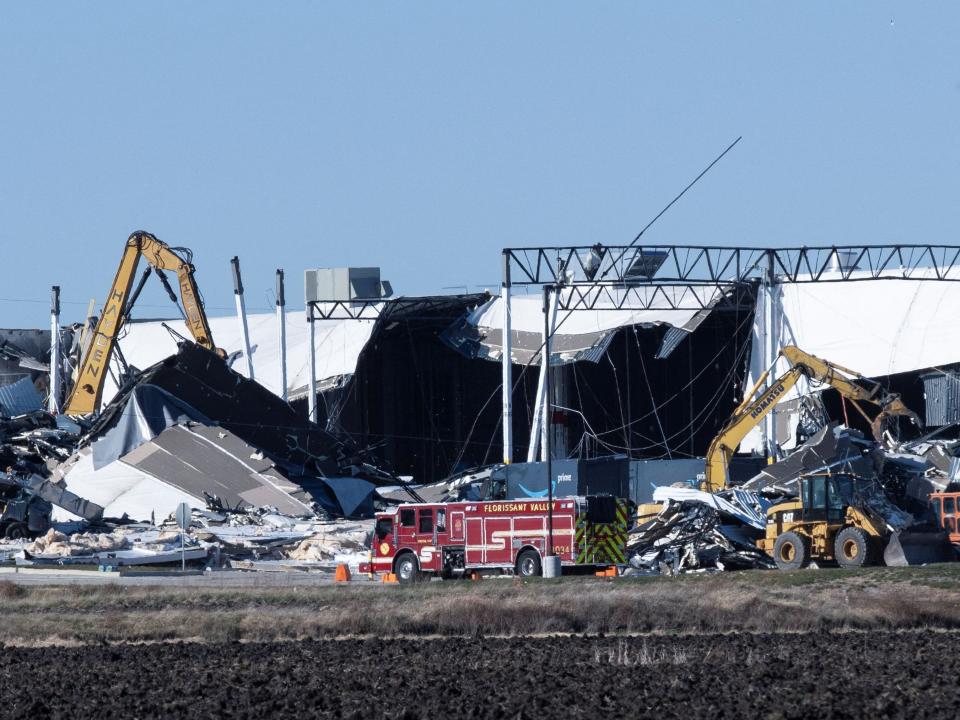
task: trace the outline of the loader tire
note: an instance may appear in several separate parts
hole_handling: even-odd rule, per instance
[[[419,564],[414,554],[409,552],[403,554],[396,560],[395,567],[395,573],[400,583],[412,583],[420,580]]]
[[[834,555],[839,566],[843,568],[857,568],[871,564],[871,546],[870,539],[864,531],[855,527],[845,527],[837,534],[834,544]]]
[[[773,550],[774,560],[778,568],[782,570],[796,570],[806,566],[810,558],[810,551],[808,541],[796,532],[788,531],[783,533],[776,539]]]
[[[527,549],[520,553],[517,560],[516,573],[522,577],[533,577],[541,575],[542,569],[542,564],[539,554],[534,550]]]

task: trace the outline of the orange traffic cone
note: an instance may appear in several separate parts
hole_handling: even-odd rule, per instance
[[[351,577],[349,569],[346,564],[341,563],[337,565],[335,575],[335,582],[346,582],[350,581]]]
[[[399,583],[398,579],[395,573],[388,573],[383,575],[382,580],[383,583]]]

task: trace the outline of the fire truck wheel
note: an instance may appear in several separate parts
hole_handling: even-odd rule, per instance
[[[412,553],[405,553],[396,560],[395,569],[395,573],[400,583],[411,583],[419,580],[419,570],[418,563],[415,557]]]
[[[527,549],[520,553],[517,562],[517,575],[524,577],[532,577],[541,575],[541,560],[539,554],[534,550]]]

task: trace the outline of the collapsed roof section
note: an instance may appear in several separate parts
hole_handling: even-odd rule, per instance
[[[218,355],[185,341],[176,354],[150,367],[108,406],[91,428],[82,449],[59,467],[55,476],[67,490],[102,507],[105,516],[126,516],[143,520],[168,516],[181,501],[202,508],[208,496],[216,496],[228,506],[254,507],[269,506],[289,515],[312,515],[315,502],[332,515],[350,515],[369,508],[369,497],[376,485],[397,485],[395,477],[364,463],[357,449],[297,415],[292,408],[265,388],[230,369]]]
[[[652,327],[667,325],[678,332],[666,335],[657,357],[666,357],[686,335],[696,330],[730,289],[719,285],[686,286],[634,285],[627,288],[598,287],[594,292],[598,297],[585,299],[583,289],[566,288],[560,306],[577,309],[558,309],[552,341],[551,364],[562,364],[584,360],[597,362],[605,355],[615,331],[628,326]],[[506,304],[499,295],[468,314],[444,334],[444,341],[467,356],[500,361],[503,353],[503,329]],[[510,297],[509,308],[512,334],[511,357],[514,364],[539,366],[544,324],[543,301],[540,295],[520,295]]]

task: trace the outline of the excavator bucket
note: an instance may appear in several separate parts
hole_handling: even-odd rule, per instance
[[[952,561],[956,559],[953,547],[946,533],[938,531],[923,532],[917,531],[904,531],[891,533],[883,555],[884,564],[893,567],[909,566]]]

